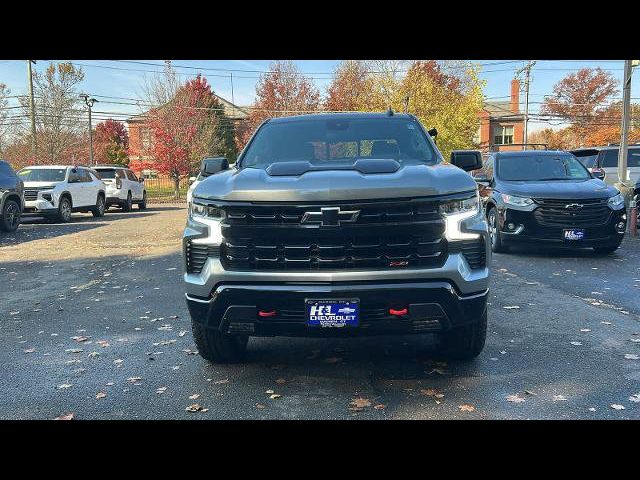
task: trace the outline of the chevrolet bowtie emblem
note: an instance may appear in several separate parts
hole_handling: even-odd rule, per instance
[[[581,204],[574,203],[570,204],[567,204],[565,207],[566,209],[575,210],[581,209],[584,206]]]
[[[322,226],[339,226],[343,223],[352,223],[356,222],[360,213],[360,210],[346,211],[341,211],[339,207],[328,207],[322,208],[319,211],[305,212],[300,223],[316,223]]]

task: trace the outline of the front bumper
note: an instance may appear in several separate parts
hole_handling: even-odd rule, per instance
[[[58,211],[54,204],[44,199],[38,198],[40,199],[29,201],[24,201],[24,207],[23,214],[27,215],[31,214],[35,215],[56,214]]]
[[[604,247],[620,244],[624,236],[624,229],[620,232],[615,226],[622,221],[626,224],[626,215],[624,207],[611,211],[605,223],[598,225],[573,226],[569,224],[556,226],[540,225],[535,219],[533,211],[527,211],[508,208],[499,209],[499,225],[501,232],[501,240],[503,244],[510,245],[526,244],[533,245],[544,245],[559,248],[566,248],[570,249],[581,248]],[[585,231],[585,237],[581,240],[564,240],[563,235],[564,229],[581,229]],[[510,231],[506,226],[511,223],[516,227],[514,231]]]
[[[200,298],[187,294],[186,298],[191,317],[196,322],[226,334],[233,334],[258,336],[343,336],[381,334],[402,334],[438,332],[477,321],[486,310],[487,290],[464,296],[457,293],[450,283],[441,281],[391,283],[371,282],[336,284],[308,284],[294,283],[283,285],[253,284],[222,284],[207,298]],[[315,298],[358,298],[360,302],[360,322],[358,327],[326,328],[310,327],[306,325],[304,304],[306,299]],[[389,314],[389,308],[407,307],[407,315],[397,316]],[[258,315],[258,310],[276,310],[276,316],[264,318]]]

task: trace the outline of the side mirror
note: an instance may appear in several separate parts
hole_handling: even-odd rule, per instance
[[[458,150],[451,153],[450,163],[466,171],[471,171],[476,170],[482,168],[482,155],[480,151],[472,150]]]
[[[206,158],[202,160],[200,173],[203,177],[207,177],[214,174],[218,173],[229,168],[229,164],[226,158],[222,157],[218,157],[214,158]]]
[[[190,185],[194,183],[196,181],[196,177],[192,176],[193,177],[189,177],[189,183]]]
[[[484,186],[489,186],[489,185],[491,182],[489,178],[485,176],[477,176],[479,177],[474,177],[474,179],[476,182],[477,183]]]
[[[595,178],[602,180],[604,180],[606,175],[604,170],[599,168],[593,168],[591,172],[592,176]]]

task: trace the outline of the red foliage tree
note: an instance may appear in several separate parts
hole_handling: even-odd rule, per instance
[[[236,140],[239,150],[245,145],[255,130],[265,119],[280,116],[301,114],[317,110],[320,104],[320,93],[310,80],[300,73],[295,65],[289,61],[275,62],[270,65],[270,72],[263,74],[256,87],[256,95],[257,99],[247,119],[238,130]]]
[[[372,81],[367,71],[366,64],[361,61],[344,61],[336,70],[332,82],[327,90],[327,97],[325,103],[325,109],[332,111],[353,111],[370,110],[367,106],[371,97],[371,92],[373,88]]]
[[[129,160],[127,152],[129,144],[129,138],[128,133],[123,122],[109,119],[96,125],[94,136],[94,157],[97,163],[109,163],[127,165]]]

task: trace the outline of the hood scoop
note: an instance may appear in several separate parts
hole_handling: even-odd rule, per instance
[[[319,164],[306,161],[278,162],[271,164],[266,170],[267,174],[271,176],[299,176],[308,172],[319,171],[357,171],[364,174],[377,174],[394,173],[400,169],[400,163],[393,159],[360,159],[351,164],[345,164],[341,162],[335,162],[327,161]]]

